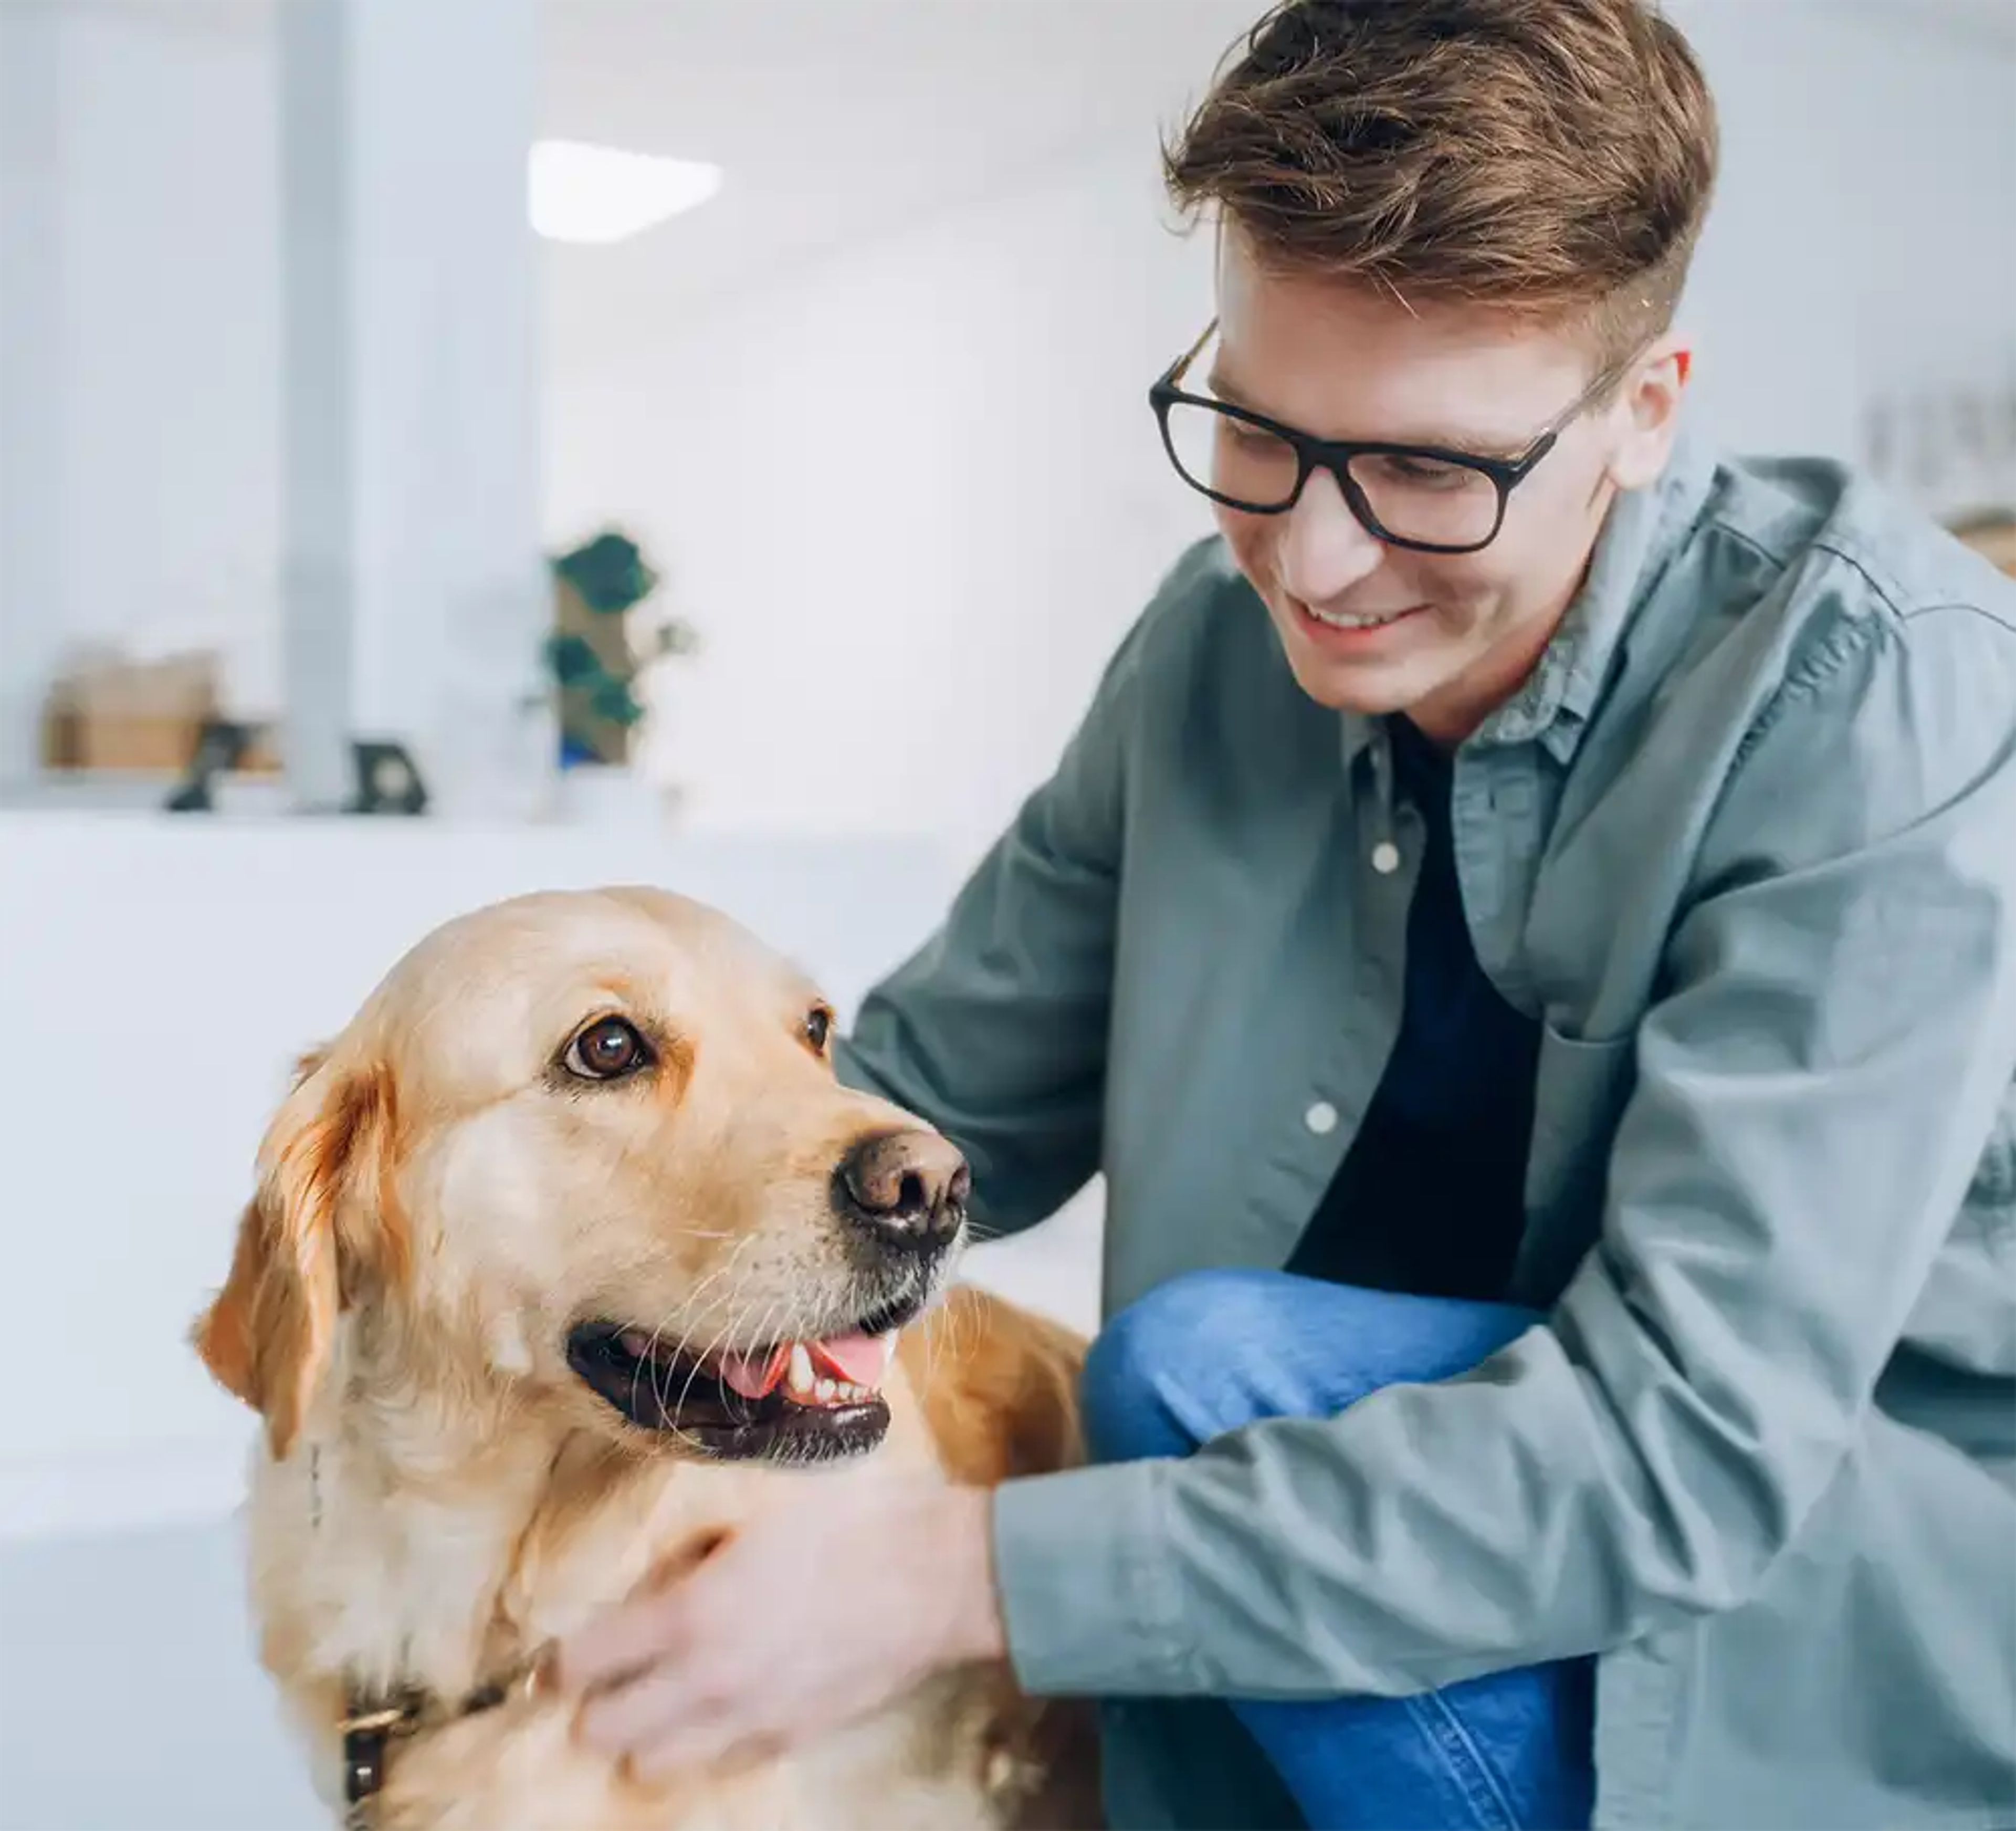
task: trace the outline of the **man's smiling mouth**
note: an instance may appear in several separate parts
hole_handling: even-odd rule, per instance
[[[1347,631],[1369,630],[1387,627],[1417,614],[1424,607],[1414,606],[1388,612],[1362,614],[1328,611],[1298,600],[1299,608],[1306,617],[1327,629]]]

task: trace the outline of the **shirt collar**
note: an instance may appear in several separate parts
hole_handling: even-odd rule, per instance
[[[1586,576],[1539,663],[1521,689],[1482,723],[1472,741],[1491,746],[1539,741],[1564,765],[1571,758],[1608,677],[1625,633],[1691,532],[1712,485],[1717,464],[1711,448],[1683,426],[1660,478],[1646,488],[1621,495],[1612,504],[1597,538]],[[1341,715],[1343,755],[1348,766],[1362,755],[1378,733],[1379,719],[1348,711]]]

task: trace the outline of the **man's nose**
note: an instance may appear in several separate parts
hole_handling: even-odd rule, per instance
[[[1311,474],[1294,506],[1284,514],[1279,560],[1282,582],[1297,599],[1319,606],[1339,597],[1375,571],[1385,557],[1385,546],[1364,528],[1346,500],[1337,479],[1327,470]]]

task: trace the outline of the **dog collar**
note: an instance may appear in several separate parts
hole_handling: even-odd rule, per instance
[[[387,1760],[393,1745],[439,1727],[498,1708],[509,1701],[538,1697],[546,1689],[550,1659],[542,1650],[449,1705],[423,1688],[407,1687],[376,1694],[353,1685],[346,1690],[346,1713],[338,1725],[341,1736],[346,1831],[373,1831],[373,1802],[385,1786]]]

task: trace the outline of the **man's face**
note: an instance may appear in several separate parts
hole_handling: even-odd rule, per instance
[[[1670,449],[1685,360],[1669,337],[1638,358],[1614,395],[1562,428],[1557,444],[1511,493],[1497,538],[1479,552],[1431,554],[1385,544],[1361,526],[1329,472],[1313,471],[1291,510],[1264,515],[1217,506],[1218,522],[1240,568],[1267,606],[1298,683],[1321,705],[1367,713],[1406,712],[1431,737],[1457,742],[1516,690],[1536,663],[1580,584],[1607,510],[1617,492],[1655,479]],[[1482,307],[1420,306],[1347,282],[1266,272],[1229,229],[1220,243],[1219,334],[1191,387],[1318,438],[1420,444],[1495,459],[1517,456],[1568,410],[1593,380],[1588,352],[1564,333]]]

